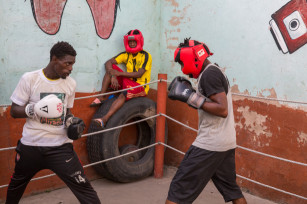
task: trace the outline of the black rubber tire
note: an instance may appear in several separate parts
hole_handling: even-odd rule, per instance
[[[105,177],[114,181],[121,182],[132,182],[146,177],[152,174],[154,165],[154,147],[138,152],[138,160],[132,162],[123,157],[99,165],[95,165],[95,169]],[[125,124],[134,120],[137,121],[141,119],[147,118],[156,114],[156,103],[150,99],[145,97],[138,97],[140,98],[135,98],[128,101],[110,118],[106,125],[106,129]],[[87,144],[88,152],[90,161],[94,162],[117,156],[121,154],[118,146],[118,142],[121,129],[118,129],[88,137]],[[156,126],[156,119],[154,118],[136,124],[138,131],[138,136],[136,148],[140,148],[145,147],[155,142]],[[93,117],[94,118],[103,117],[109,109],[111,105],[116,98],[114,98],[104,102]],[[91,123],[88,133],[100,130],[92,124]],[[167,127],[164,135],[166,136],[165,141],[167,141]]]

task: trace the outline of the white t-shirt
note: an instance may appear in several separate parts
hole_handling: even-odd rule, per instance
[[[64,127],[64,120],[66,113],[66,108],[72,108],[74,101],[76,84],[75,80],[68,76],[66,79],[62,79],[52,80],[48,79],[44,74],[42,69],[31,72],[28,72],[23,75],[20,80],[11,97],[12,102],[20,106],[23,106],[29,103],[34,104],[47,95],[54,94],[58,96],[63,102],[65,111],[61,117],[49,119],[45,118],[27,118],[23,130],[22,137],[20,141],[25,145],[36,146],[59,146],[65,143],[71,143],[72,141],[67,136],[67,131]]]

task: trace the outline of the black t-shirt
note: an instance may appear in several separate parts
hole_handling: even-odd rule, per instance
[[[214,94],[225,92],[227,95],[228,91],[229,83],[227,78],[224,75],[220,69],[215,67],[213,65],[208,67],[207,68],[202,75],[199,82],[200,90],[200,91],[204,96],[209,97]]]

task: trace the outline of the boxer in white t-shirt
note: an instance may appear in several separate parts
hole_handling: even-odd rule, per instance
[[[26,122],[23,128],[22,136],[18,143],[16,150],[16,162],[15,169],[8,187],[6,203],[18,203],[22,196],[28,183],[37,172],[44,169],[49,169],[56,173],[65,183],[71,190],[80,202],[85,204],[96,204],[100,202],[96,192],[92,187],[85,175],[83,168],[73,148],[72,141],[80,138],[85,127],[83,120],[73,116],[69,109],[73,107],[74,101],[76,84],[75,80],[69,76],[72,71],[75,62],[76,52],[72,46],[66,42],[59,42],[54,45],[50,51],[50,62],[45,68],[31,72],[25,73],[21,78],[11,97],[12,102],[11,111],[12,118],[26,118]]]

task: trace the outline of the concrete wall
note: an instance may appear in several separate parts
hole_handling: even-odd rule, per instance
[[[167,73],[169,80],[182,74],[178,64],[173,63],[173,51],[184,38],[189,37],[206,43],[214,54],[210,60],[219,64],[228,76],[233,92],[247,95],[307,102],[306,71],[307,63],[306,59],[307,45],[303,45],[291,53],[284,54],[279,50],[269,30],[269,24],[272,14],[284,7],[289,1],[285,0],[232,1],[222,0],[191,1],[169,0],[162,1],[148,0],[120,1],[120,9],[118,9],[113,31],[108,39],[103,39],[103,33],[96,29],[89,5],[82,0],[66,1],[61,0],[57,2],[66,2],[59,30],[56,34],[50,35],[40,29],[33,16],[30,1],[9,1],[0,0],[0,57],[0,104],[11,104],[9,98],[23,72],[39,69],[48,64],[50,47],[57,41],[68,41],[73,45],[78,53],[72,76],[77,80],[77,96],[83,96],[97,92],[100,88],[104,69],[103,64],[107,59],[124,50],[122,37],[130,29],[138,28],[142,31],[145,38],[144,48],[152,54],[153,58],[152,80],[157,79],[157,73]],[[276,156],[300,162],[307,163],[306,150],[307,150],[306,105],[295,103],[285,103],[244,97],[233,95],[238,145]],[[237,174],[280,189],[306,197],[307,181],[306,167],[272,159],[237,148]],[[20,136],[24,120],[20,119],[12,119],[9,115],[9,107],[0,107],[0,140],[1,148],[15,146]],[[170,121],[168,121],[169,136],[168,144],[182,151],[186,151],[197,134]],[[282,203],[303,203],[303,200],[265,188],[242,179],[238,179],[239,184],[248,191],[259,196]],[[188,125],[197,128],[197,112],[181,102],[168,101],[166,114]],[[0,152],[1,174],[0,185],[7,184],[14,167],[14,150]],[[26,194],[38,192],[63,186],[60,180],[53,177],[40,182],[30,182]],[[88,108],[91,99],[77,100],[73,112],[85,120],[87,127],[96,109]],[[83,165],[88,163],[85,138],[73,143]],[[165,164],[177,167],[183,156],[167,148],[165,158]],[[305,0],[293,0],[294,4],[304,13],[305,23],[307,16]],[[85,171],[91,180],[99,177],[91,167]],[[156,85],[151,85],[149,98],[156,99]],[[0,199],[5,198],[6,188],[1,188]],[[290,42],[292,46],[297,46],[297,42]],[[292,12],[293,6],[287,12]],[[40,175],[49,173],[44,171]]]

